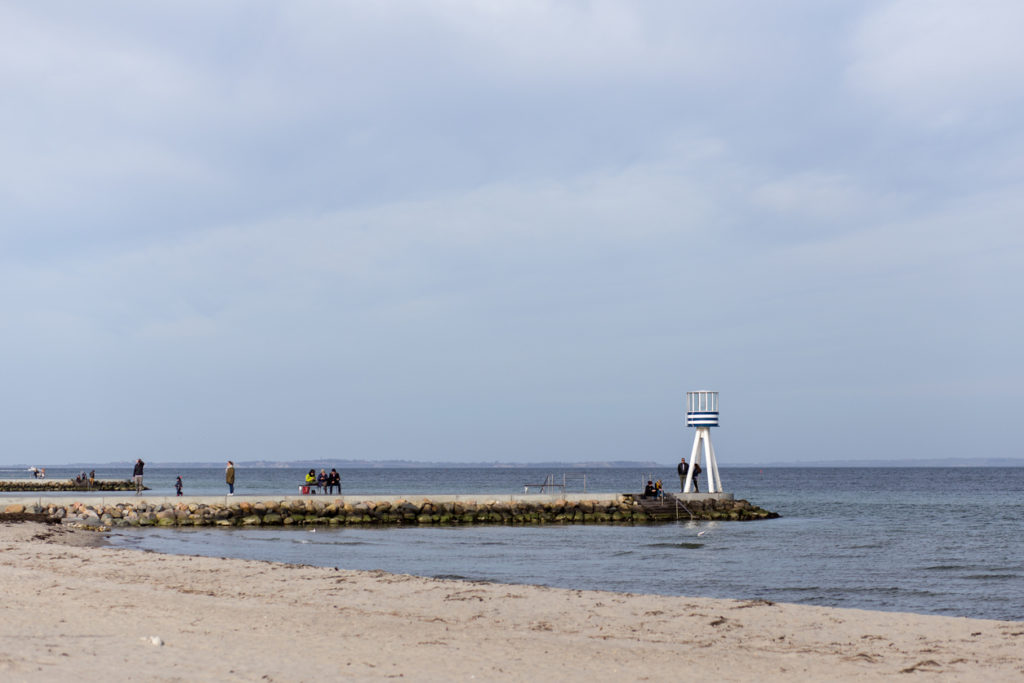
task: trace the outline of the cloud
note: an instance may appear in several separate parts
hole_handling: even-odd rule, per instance
[[[872,411],[907,411],[909,420],[933,426],[921,442],[952,451],[961,445],[936,418],[950,399],[929,387],[969,393],[996,387],[1014,401],[1013,344],[1022,331],[1011,312],[1020,296],[1021,106],[1012,87],[1020,62],[1006,31],[1016,9],[904,3],[884,7],[683,3],[293,3],[277,6],[246,3],[39,8],[17,3],[0,10],[0,83],[13,105],[0,112],[0,296],[5,385],[0,404],[12,423],[31,426],[6,434],[11,453],[130,453],[150,444],[164,458],[183,448],[201,459],[213,444],[260,457],[287,457],[344,443],[354,457],[424,457],[536,459],[557,444],[571,457],[620,459],[623,447],[659,458],[679,441],[679,396],[697,384],[721,389],[746,426],[735,435],[751,452],[796,406],[809,411],[808,449],[868,420]],[[856,455],[846,443],[836,445],[836,458]]]
[[[1005,126],[1012,123],[1023,97],[1019,85],[1024,76],[1024,47],[1020,42],[1017,28],[1024,23],[1024,7],[1020,3],[997,0],[969,3],[946,1],[906,0],[886,5],[865,17],[851,44],[852,62],[845,75],[850,85],[895,117],[939,129],[965,124]]]
[[[794,176],[772,179],[753,190],[753,202],[765,209],[779,213],[791,219],[833,223],[840,221],[845,222],[860,215],[869,199],[868,194],[859,188],[848,178],[841,175],[816,172],[804,172]]]

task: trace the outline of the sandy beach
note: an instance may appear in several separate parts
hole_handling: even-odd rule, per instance
[[[11,681],[122,680],[169,681],[298,681],[404,679],[417,680],[726,680],[871,680],[892,677],[902,680],[1019,680],[1024,676],[1024,623],[711,599],[635,595],[455,581],[240,560],[174,556],[100,547],[102,534],[28,522],[0,524],[0,577],[4,598],[0,632],[0,679]]]

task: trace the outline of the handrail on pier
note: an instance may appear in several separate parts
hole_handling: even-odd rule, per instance
[[[564,494],[568,485],[582,483],[582,492],[586,493],[586,473],[570,476],[564,473],[561,475],[561,483],[557,482],[555,475],[551,474],[546,475],[544,483],[534,484],[523,484],[524,494],[529,493],[529,488],[539,488],[541,493],[546,493],[550,489],[556,489]]]

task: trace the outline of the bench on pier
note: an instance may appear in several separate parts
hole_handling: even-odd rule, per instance
[[[316,495],[317,493],[327,495],[328,493],[328,488],[334,488],[326,485],[300,483],[298,486],[299,495]],[[341,486],[337,485],[338,491],[337,495],[341,495]]]

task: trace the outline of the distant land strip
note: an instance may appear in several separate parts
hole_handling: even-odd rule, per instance
[[[320,458],[285,461],[258,460],[250,461],[236,461],[236,467],[257,469],[292,468],[387,468],[508,469],[661,469],[675,467],[679,460],[664,463],[652,461],[597,461],[569,462],[565,461],[514,463],[510,462],[460,462],[393,460],[365,460]],[[877,468],[952,467],[961,468],[984,467],[1024,467],[1024,458],[931,458],[927,459],[812,461],[759,461],[719,462],[721,469],[739,468]],[[83,462],[65,464],[41,463],[46,467],[74,469],[117,468],[130,468],[135,461]],[[208,462],[161,461],[147,461],[148,466],[160,468],[223,468],[225,461]],[[0,466],[0,470],[28,469],[29,465],[40,466],[40,462]]]

